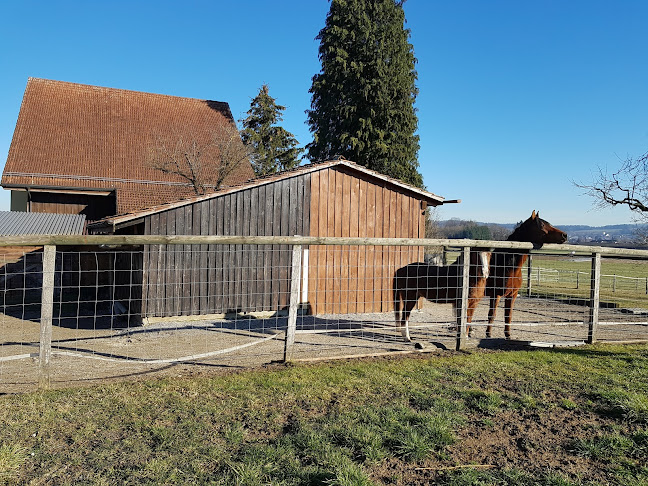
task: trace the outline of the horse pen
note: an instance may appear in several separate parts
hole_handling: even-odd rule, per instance
[[[47,237],[3,238],[2,287],[3,296],[0,320],[0,393],[8,393],[162,374],[177,375],[202,370],[238,369],[274,363],[483,348],[574,346],[590,342],[636,342],[648,340],[648,251],[548,244],[537,250],[530,243],[509,241],[438,240],[314,237],[121,236]],[[523,281],[513,312],[510,339],[504,339],[503,317],[496,317],[491,337],[486,337],[488,307],[486,299],[477,305],[470,324],[472,335],[468,337],[466,311],[468,304],[470,265],[481,264],[470,253],[486,248],[528,255],[523,271]],[[451,306],[419,299],[409,319],[410,342],[403,337],[394,316],[393,275],[402,266],[434,255],[444,254],[444,265],[460,264],[463,277],[456,282],[457,316]],[[188,272],[188,264],[201,271]]]

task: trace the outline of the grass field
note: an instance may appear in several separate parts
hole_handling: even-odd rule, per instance
[[[590,291],[591,259],[585,256],[577,256],[541,254],[534,254],[532,260],[532,274],[531,279],[532,295],[567,300],[571,299],[590,300]],[[614,304],[620,307],[627,307],[648,309],[648,261],[639,259],[623,259],[606,257],[601,260],[601,268],[600,297],[602,302]],[[520,291],[523,295],[527,288],[527,263],[523,269],[524,283]],[[454,262],[460,253],[450,252],[447,256],[449,263]]]
[[[590,291],[590,285],[591,263],[588,258],[555,257],[539,255],[533,258],[533,269],[531,281],[533,293],[543,296],[560,296],[567,298],[589,299]],[[615,304],[620,307],[648,308],[648,261],[642,260],[628,260],[608,258],[603,258],[601,264],[601,276],[600,289],[602,302]],[[526,276],[526,267],[523,275]],[[538,268],[540,271],[538,280]]]
[[[574,349],[446,354],[442,356],[363,360],[303,366],[280,366],[237,373],[187,376],[0,397],[0,484],[102,484],[361,485],[377,484],[514,485],[648,484],[648,346],[594,346]]]

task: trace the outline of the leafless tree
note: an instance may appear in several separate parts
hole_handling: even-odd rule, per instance
[[[438,212],[437,208],[432,206],[428,206],[425,211],[425,238],[433,239],[442,237],[439,229]]]
[[[627,157],[616,171],[610,173],[607,168],[598,167],[598,172],[591,184],[585,184],[575,183],[575,185],[585,190],[587,194],[596,199],[598,207],[603,208],[610,206],[625,206],[635,214],[640,222],[648,223],[648,152],[637,158]],[[648,242],[648,231],[638,233],[638,237]]]
[[[610,173],[606,168],[598,167],[598,174],[590,185],[576,184],[577,186],[586,190],[588,194],[597,200],[598,206],[602,207],[624,205],[634,212],[639,214],[640,218],[648,220],[648,153],[635,159],[629,157],[623,162],[618,170]]]
[[[147,159],[147,165],[166,174],[176,175],[188,183],[197,195],[204,194],[210,190],[218,190],[232,173],[243,163],[249,161],[250,151],[242,142],[238,130],[232,125],[227,125],[212,133],[202,142],[186,135],[168,136],[158,136],[149,147]]]

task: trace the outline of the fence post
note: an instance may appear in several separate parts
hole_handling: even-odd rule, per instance
[[[55,265],[56,251],[56,246],[50,245],[46,245],[43,251],[42,289],[41,304],[40,331],[39,358],[39,388],[44,389],[49,388],[50,384],[50,371],[52,328]]]
[[[292,357],[292,353],[295,339],[297,315],[299,307],[300,288],[301,278],[301,267],[302,245],[294,245],[292,255],[292,271],[291,276],[290,299],[289,311],[286,334],[284,352],[284,361],[290,361]]]
[[[527,296],[531,298],[532,280],[532,262],[533,256],[529,255],[528,259],[527,274]]]
[[[467,321],[467,312],[469,292],[469,280],[470,258],[470,247],[463,247],[463,267],[461,297],[461,306],[458,310],[457,323],[457,331],[456,350],[459,351],[464,349],[466,345]]]
[[[600,289],[601,253],[596,253],[592,255],[591,272],[590,297],[589,312],[589,317],[588,322],[589,326],[587,343],[591,344],[596,341],[596,333],[598,325],[599,317]]]

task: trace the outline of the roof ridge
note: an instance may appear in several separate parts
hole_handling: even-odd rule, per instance
[[[145,91],[140,91],[131,89],[117,88],[80,83],[65,81],[42,78],[34,77],[28,77],[27,87],[33,82],[39,83],[57,85],[63,85],[72,87],[107,90],[108,91],[129,93],[141,95],[164,97],[168,98],[179,99],[212,103],[217,103],[229,106],[229,102],[197,98],[149,92]]]

